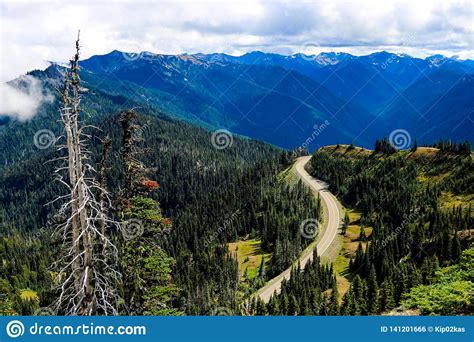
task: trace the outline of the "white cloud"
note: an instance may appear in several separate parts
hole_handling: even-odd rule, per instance
[[[222,52],[238,54],[253,50],[287,53],[301,52],[309,41],[319,45],[321,51],[343,51],[362,54],[384,49],[391,51],[410,53],[421,57],[436,53],[472,58],[474,49],[473,4],[471,0],[449,1],[337,1],[333,0],[299,1],[244,0],[234,1],[118,0],[112,1],[98,0],[67,3],[59,0],[46,1],[3,0],[1,6],[1,40],[2,48],[0,81],[5,81],[34,68],[44,68],[46,60],[67,61],[73,51],[73,43],[77,30],[81,29],[83,58],[117,49],[127,51],[148,51],[173,54],[185,52]]]
[[[52,101],[53,97],[49,94],[44,94],[40,81],[32,76],[22,76],[15,80],[15,87],[5,83],[0,84],[0,115],[5,115],[20,121],[25,121],[31,119],[36,113],[39,107],[43,102]]]

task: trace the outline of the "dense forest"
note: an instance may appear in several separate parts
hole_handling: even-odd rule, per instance
[[[233,145],[225,154],[209,150],[209,134],[201,130],[158,120],[150,116],[142,116],[147,128],[143,132],[143,142],[147,147],[147,155],[143,158],[156,171],[149,176],[159,182],[159,189],[155,195],[166,215],[171,218],[173,225],[168,234],[161,237],[160,245],[175,259],[174,280],[181,291],[174,304],[180,308],[184,305],[187,313],[206,314],[215,302],[221,306],[234,304],[239,285],[235,262],[226,251],[226,243],[244,236],[261,238],[265,249],[275,254],[268,265],[267,276],[271,277],[287,267],[308,242],[299,235],[299,224],[318,204],[303,186],[292,189],[276,180],[276,172],[285,165],[279,164],[280,155],[275,149],[256,142],[235,140]],[[11,294],[10,300],[17,302],[16,309],[23,313],[32,313],[19,308],[22,290],[30,289],[40,293],[38,305],[45,306],[51,298],[48,282],[48,267],[55,258],[55,250],[50,248],[50,237],[47,232],[48,211],[52,209],[44,206],[53,196],[56,185],[49,183],[51,168],[43,163],[50,158],[46,158],[8,168],[1,176],[2,226],[3,232],[1,253],[4,265],[1,274],[6,286],[1,292]],[[119,158],[110,160],[108,184],[110,189],[119,189],[122,175]],[[101,128],[116,141],[113,129],[119,130],[118,119],[115,115],[106,121]],[[221,235],[213,234],[231,218]],[[29,259],[22,258],[25,253],[39,257]],[[261,160],[252,165],[245,160]],[[23,183],[20,179],[31,179],[30,183]],[[113,147],[112,154],[117,153],[118,148]]]
[[[330,190],[337,194],[346,207],[360,211],[360,232],[357,249],[351,256],[344,276],[349,278],[350,287],[343,294],[339,293],[336,273],[331,266],[322,265],[314,250],[314,261],[301,270],[297,265],[293,270],[291,279],[283,283],[281,293],[272,297],[268,305],[257,299],[251,303],[251,312],[258,315],[373,315],[389,313],[393,310],[407,314],[423,314],[460,315],[473,313],[474,279],[472,275],[473,251],[472,242],[473,216],[472,207],[473,163],[468,142],[457,144],[442,140],[433,147],[414,147],[409,151],[398,151],[385,139],[376,142],[374,151],[346,145],[329,146],[316,151],[311,160],[309,169],[314,176],[328,182]],[[347,212],[340,232],[345,236],[349,223]],[[452,196],[458,196],[453,204]]]
[[[310,167],[313,175],[328,182],[332,191],[340,198],[347,207],[354,208],[361,212],[361,226],[372,227],[370,237],[362,229],[357,250],[349,265],[351,286],[342,298],[340,314],[378,314],[393,309],[402,303],[413,308],[419,307],[414,294],[422,292],[423,286],[441,283],[446,276],[437,276],[443,267],[451,267],[463,260],[464,268],[472,262],[468,260],[473,251],[462,253],[471,246],[473,223],[472,203],[474,167],[468,142],[457,145],[448,142],[437,144],[441,149],[429,147],[414,148],[410,151],[394,151],[385,140],[377,142],[375,150],[371,151],[350,146],[333,146],[319,150],[313,156]],[[456,295],[455,303],[445,298],[444,305],[428,313],[449,314],[472,313],[472,277],[467,276],[455,284],[443,296]],[[458,201],[449,201],[450,196],[457,196]]]
[[[299,234],[299,223],[310,215],[314,218],[319,209],[319,203],[302,184],[292,188],[277,179],[277,175],[291,160],[288,153],[265,144],[234,136],[231,146],[223,150],[213,148],[210,132],[168,118],[154,108],[139,109],[133,122],[135,128],[133,144],[141,153],[133,158],[146,167],[152,189],[131,190],[127,184],[130,172],[124,165],[124,135],[120,111],[124,103],[97,90],[88,88],[81,103],[81,119],[93,126],[90,151],[93,164],[99,168],[105,140],[110,139],[109,157],[105,162],[105,183],[110,195],[112,216],[139,219],[146,228],[141,236],[130,241],[122,239],[118,230],[111,228],[112,239],[119,250],[119,268],[123,276],[118,292],[119,314],[209,314],[216,307],[226,307],[239,314],[239,306],[258,286],[290,265],[309,242]],[[1,282],[1,309],[3,313],[33,314],[40,308],[49,307],[56,299],[54,264],[61,252],[61,243],[52,231],[59,205],[50,202],[63,191],[52,175],[58,164],[57,159],[61,152],[54,146],[40,151],[31,146],[31,126],[12,122],[2,133],[3,142],[14,132],[19,139],[11,146],[1,145],[5,161],[0,174]],[[228,251],[227,242],[258,237],[263,249],[273,256],[262,265],[265,270],[250,287],[241,287],[236,261]],[[50,104],[46,104],[36,128],[46,125],[59,136],[62,130]],[[64,70],[48,70],[43,76],[48,84],[57,84]],[[110,110],[112,114],[96,113],[97,109]],[[135,254],[142,249],[148,251],[143,255]],[[140,269],[143,274],[134,274],[133,269]],[[144,283],[137,286],[136,279],[141,279]]]
[[[87,129],[87,172],[97,184],[90,193],[99,199],[97,245],[90,250],[103,257],[105,278],[113,280],[113,290],[105,297],[106,305],[90,308],[89,313],[143,315],[207,315],[223,308],[234,314],[265,315],[364,315],[388,313],[399,307],[417,310],[422,314],[473,314],[472,248],[474,167],[469,143],[458,144],[442,140],[430,147],[414,147],[409,151],[397,151],[386,139],[376,142],[374,151],[343,145],[325,147],[315,152],[308,167],[312,175],[328,182],[330,188],[346,208],[360,212],[358,247],[351,256],[344,274],[350,286],[341,292],[334,265],[321,259],[316,253],[304,269],[293,263],[310,242],[300,234],[300,223],[309,218],[319,220],[322,211],[319,199],[300,182],[289,183],[278,176],[293,163],[296,155],[264,143],[233,135],[226,149],[215,148],[211,131],[175,120],[160,111],[160,104],[143,102],[140,95],[124,97],[124,91],[99,82],[86,72],[74,71],[74,64],[71,79],[74,98],[81,97],[78,121]],[[56,91],[62,84],[67,68],[52,66],[45,71],[33,72],[56,97],[56,102],[44,104],[37,117],[27,123],[10,121],[0,127],[0,220],[0,314],[67,314],[73,309],[62,304],[62,293],[57,288],[68,276],[61,264],[68,265],[64,245],[74,239],[58,233],[55,227],[70,224],[60,200],[68,191],[54,175],[60,171],[65,152],[58,143],[66,132],[60,120],[65,109]],[[240,274],[239,263],[228,244],[248,240],[257,241],[264,256],[256,275]],[[283,282],[281,292],[266,303],[253,297],[256,290],[289,266],[293,267],[290,280]],[[48,146],[37,147],[36,133],[47,127],[50,132]],[[138,223],[139,234],[127,232],[123,225]],[[349,223],[347,214],[340,234],[345,236]]]

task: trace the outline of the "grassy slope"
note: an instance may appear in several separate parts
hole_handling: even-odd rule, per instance
[[[349,259],[355,255],[359,242],[359,237],[361,226],[359,225],[360,213],[352,208],[346,208],[349,218],[349,225],[345,236],[339,236],[342,247],[334,263],[334,269],[337,274],[338,288],[341,297],[349,288],[348,274]],[[421,183],[432,184],[439,183],[454,173],[450,163],[449,159],[453,159],[457,156],[448,156],[448,161],[435,170],[430,170],[430,162],[436,158],[440,149],[428,147],[419,147],[415,152],[405,151],[397,152],[404,155],[408,158],[414,159],[421,164],[424,168],[420,175],[419,180]],[[349,148],[349,145],[331,145],[319,149],[333,156],[338,156],[350,159],[357,159],[369,156],[374,152],[368,149],[357,147]],[[456,195],[448,191],[444,191],[439,199],[440,206],[446,209],[450,209],[453,205],[467,208],[471,205],[474,205],[474,194],[468,194]],[[430,295],[438,295],[445,288],[438,289],[439,285],[433,285],[434,289]],[[419,314],[418,310],[403,310],[401,314],[406,315],[415,314]],[[366,235],[369,241],[372,230],[370,227],[364,227]],[[367,242],[361,242],[364,250]],[[430,308],[432,313],[436,313],[436,309]],[[426,291],[429,289],[420,288],[419,291]],[[390,315],[400,314],[396,312],[391,312]],[[412,303],[408,299],[405,304]],[[386,158],[383,156],[378,156],[378,158]],[[474,154],[471,154],[471,158],[474,158]],[[425,307],[424,310],[429,311]]]
[[[361,229],[360,222],[360,213],[352,208],[346,208],[350,222],[345,236],[339,235],[335,244],[331,247],[332,251],[322,259],[323,262],[332,262],[336,273],[339,293],[341,298],[350,286],[348,268],[350,258],[354,256],[360,242],[365,250],[366,242],[359,241],[359,237]],[[255,277],[258,273],[258,269],[260,265],[263,254],[268,261],[271,256],[260,250],[258,240],[247,240],[229,244],[229,251],[235,251],[235,246],[239,245],[239,250],[242,249],[237,255],[242,276],[247,268],[249,278]],[[320,149],[334,156],[342,156],[345,158],[356,159],[365,157],[371,155],[373,151],[368,149],[357,147],[350,149],[349,145],[331,145]],[[449,192],[444,192],[440,199],[440,206],[447,208],[451,208],[453,204],[467,207],[470,203],[474,204],[474,195],[454,195]],[[403,151],[399,152],[409,158],[417,159],[421,163],[429,163],[430,158],[435,158],[439,150],[435,148],[431,148],[419,147],[416,152]],[[299,181],[293,164],[278,175],[278,179],[289,184],[295,184]],[[448,169],[440,175],[422,173],[420,177],[420,182],[440,182],[453,171]],[[365,233],[369,241],[372,231],[372,227],[364,227]],[[313,248],[317,240],[308,247]],[[244,261],[247,256],[250,259],[245,263]],[[384,158],[382,155],[378,158]]]
[[[415,152],[407,151],[400,151],[396,154],[403,155],[407,158],[414,160],[422,166],[422,170],[418,179],[421,183],[432,184],[430,185],[438,184],[456,172],[453,166],[459,157],[452,154],[444,154],[445,161],[436,167],[432,167],[433,161],[439,156],[440,152],[438,148],[428,147],[418,147]],[[333,156],[339,156],[350,159],[357,159],[369,156],[374,152],[372,150],[359,147],[349,148],[349,145],[339,145],[330,145],[319,149]],[[454,205],[458,206],[462,205],[466,209],[469,205],[474,206],[474,194],[468,194],[456,195],[448,191],[443,191],[442,195],[439,200],[440,206],[447,209]],[[382,155],[378,155],[377,158],[387,158]],[[474,152],[470,156],[474,161]]]
[[[245,282],[247,279],[251,279],[255,278],[258,274],[261,263],[263,257],[265,261],[264,267],[267,264],[271,257],[271,254],[266,252],[261,249],[261,241],[256,239],[249,239],[247,240],[242,240],[228,244],[228,248],[230,253],[237,259],[239,266],[239,270],[241,278],[241,281]],[[248,276],[245,279],[245,273]]]
[[[349,217],[349,223],[345,236],[338,235],[340,248],[339,252],[333,263],[334,270],[337,276],[338,290],[341,298],[349,288],[350,284],[349,279],[350,274],[349,274],[348,270],[350,258],[354,257],[359,243],[359,238],[361,230],[361,226],[359,225],[360,213],[352,209],[346,209]],[[369,239],[373,229],[369,227],[364,227],[365,233]],[[365,241],[361,241],[362,247],[365,249],[367,243]]]

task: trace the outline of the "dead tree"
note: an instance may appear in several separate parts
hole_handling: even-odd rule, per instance
[[[113,222],[107,218],[106,204],[107,192],[104,187],[105,177],[101,168],[100,183],[95,180],[95,171],[90,158],[90,153],[87,147],[91,136],[84,131],[91,126],[82,125],[79,119],[80,109],[80,91],[79,64],[80,49],[79,36],[76,42],[76,52],[70,63],[70,71],[66,71],[62,95],[63,105],[61,109],[61,118],[65,131],[65,144],[60,146],[58,150],[66,150],[66,156],[62,157],[63,165],[55,170],[56,178],[67,187],[67,194],[54,199],[63,202],[58,215],[65,219],[57,225],[56,230],[62,238],[63,252],[61,257],[57,264],[59,269],[56,281],[60,294],[54,305],[55,312],[59,314],[74,315],[117,314],[117,286],[120,280],[120,275],[116,270],[117,250],[106,234],[106,225]],[[104,158],[108,155],[108,148]]]

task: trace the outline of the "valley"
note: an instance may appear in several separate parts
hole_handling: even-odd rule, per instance
[[[221,54],[167,55],[145,54],[134,61],[118,50],[80,62],[80,121],[88,130],[90,173],[103,168],[101,184],[109,190],[111,222],[122,222],[116,226],[111,225],[107,233],[117,245],[121,262],[114,266],[127,282],[116,285],[117,313],[125,315],[211,315],[221,312],[238,315],[375,315],[402,312],[429,314],[467,314],[472,312],[472,282],[465,270],[470,264],[473,224],[473,162],[471,149],[472,133],[472,65],[453,58],[421,59],[379,52],[366,56],[332,54],[283,56],[256,52],[237,57]],[[62,83],[66,68],[55,64],[45,69],[30,72],[56,100],[43,103],[34,119],[24,122],[2,118],[0,133],[0,258],[3,264],[0,273],[1,313],[31,315],[45,307],[50,308],[57,297],[58,269],[54,267],[64,245],[52,232],[55,225],[64,220],[54,199],[65,191],[52,177],[64,152],[59,146],[65,128],[58,118],[62,103],[55,89]],[[123,108],[132,108],[134,157],[128,156]],[[123,217],[140,221],[142,235],[122,235]],[[457,294],[451,301],[435,299],[448,292]],[[106,140],[110,139],[110,158],[103,158]],[[39,140],[37,132],[47,132],[46,139]],[[134,280],[144,277],[143,287]]]
[[[278,146],[291,149],[301,145],[317,126],[328,120],[332,124],[308,147],[312,149],[336,143],[352,143],[370,148],[375,139],[387,136],[395,127],[405,129],[411,136],[412,143],[416,140],[421,145],[443,138],[459,141],[472,140],[473,122],[471,115],[474,108],[472,96],[474,70],[470,62],[441,56],[434,56],[422,59],[400,54],[380,52],[364,56],[324,53],[312,56],[297,54],[290,56],[253,52],[238,57],[222,54],[162,55],[144,52],[141,58],[131,61],[124,59],[124,52],[114,51],[106,55],[93,57],[82,62],[83,68],[115,88],[133,89],[148,103],[156,103],[165,111],[187,121],[214,128],[225,128],[235,133],[266,141]]]

